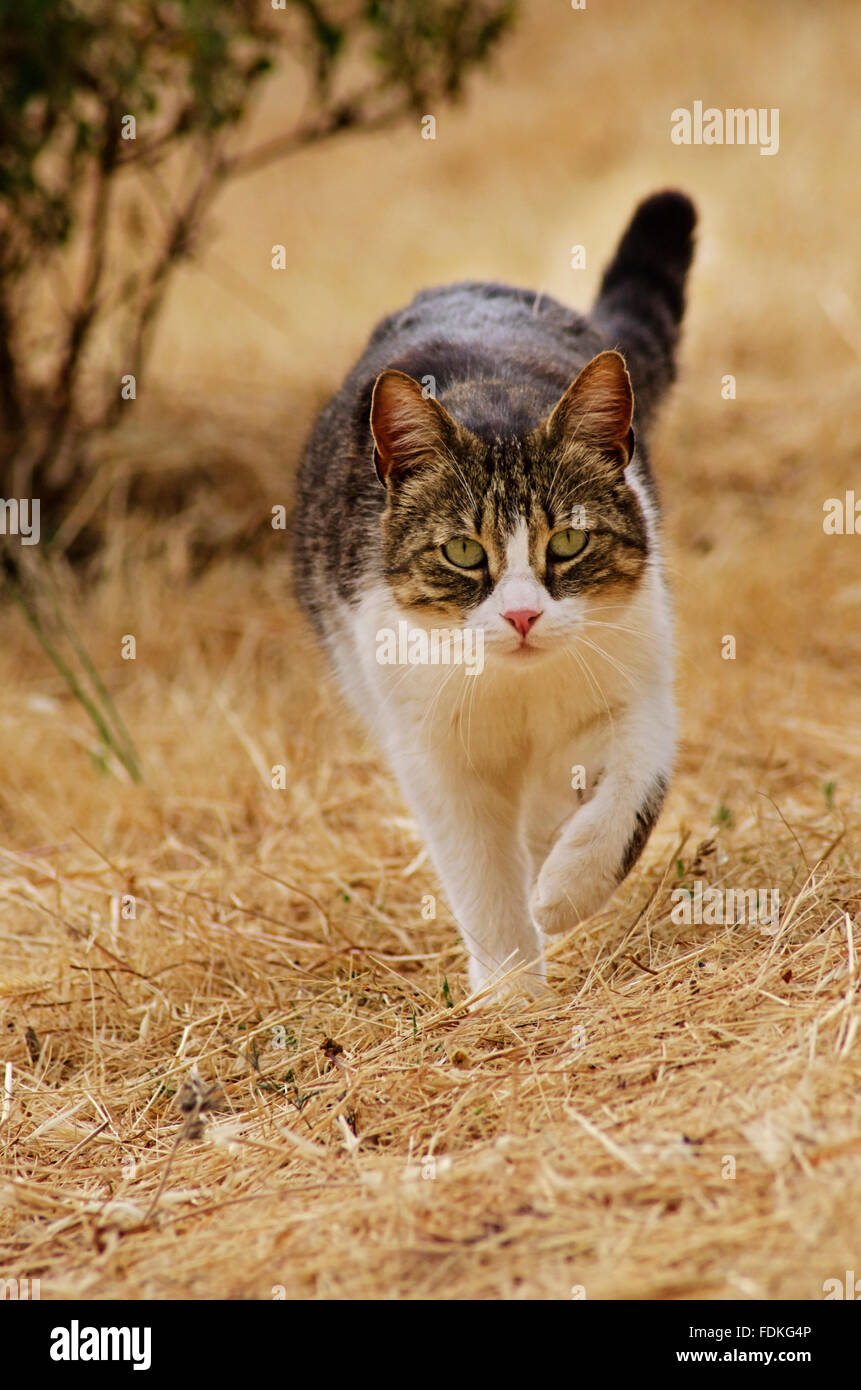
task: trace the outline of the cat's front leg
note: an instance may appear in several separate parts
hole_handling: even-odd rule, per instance
[[[661,808],[669,781],[673,752],[674,714],[670,689],[661,687],[650,692],[608,727],[604,765],[595,794],[564,823],[539,872],[529,901],[533,920],[542,932],[553,935],[571,928],[602,908],[638,858]]]
[[[542,992],[545,973],[540,940],[530,916],[528,902],[528,868],[518,825],[516,798],[475,771],[461,755],[448,761],[439,748],[432,757],[390,748],[390,758],[404,794],[422,829],[433,863],[469,953],[469,982],[473,993],[515,971],[518,975],[495,995],[515,990],[535,995]]]

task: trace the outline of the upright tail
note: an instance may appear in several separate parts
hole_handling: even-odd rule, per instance
[[[675,351],[685,304],[685,280],[693,256],[696,210],[690,199],[681,192],[668,190],[650,196],[638,206],[603,277],[592,317],[597,326],[602,329],[625,356],[634,387],[638,420],[646,424],[675,375]]]

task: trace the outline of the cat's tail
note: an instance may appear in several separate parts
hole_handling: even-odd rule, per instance
[[[638,420],[646,423],[675,376],[675,351],[685,304],[685,282],[693,254],[696,211],[692,201],[682,192],[667,190],[652,195],[638,206],[603,277],[592,318],[624,355],[633,382]]]

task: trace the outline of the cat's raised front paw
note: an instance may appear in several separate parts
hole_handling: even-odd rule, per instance
[[[535,924],[544,934],[553,935],[569,930],[597,912],[603,907],[617,886],[617,877],[602,866],[585,856],[565,854],[560,856],[555,850],[544,863],[530,897],[530,911]]]

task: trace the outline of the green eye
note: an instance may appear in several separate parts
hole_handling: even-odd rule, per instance
[[[548,553],[556,559],[567,559],[576,556],[585,546],[589,535],[583,530],[568,528],[552,535],[548,544]]]
[[[474,569],[483,565],[486,559],[486,553],[480,543],[468,537],[462,536],[448,541],[442,548],[443,554],[449,562],[461,568],[468,569]]]

